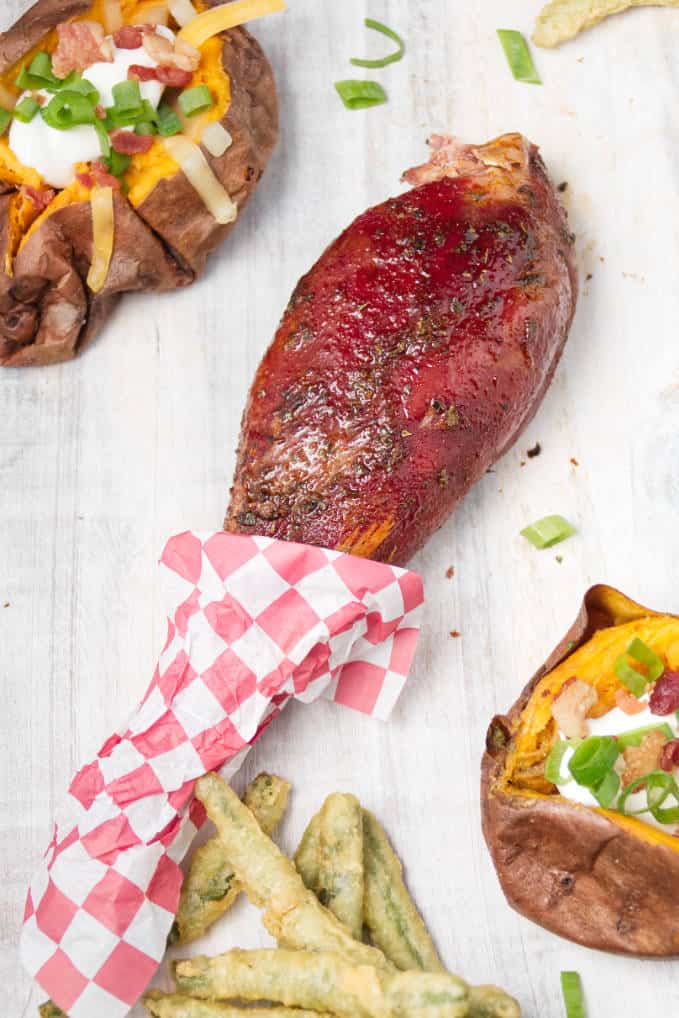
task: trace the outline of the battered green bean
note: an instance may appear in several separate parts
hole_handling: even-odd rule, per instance
[[[464,982],[446,973],[402,972],[380,970],[367,965],[351,965],[337,953],[281,950],[233,950],[214,958],[198,957],[177,962],[173,966],[174,976],[181,991],[200,998],[267,1000],[318,1011],[331,1011],[340,1018],[465,1018],[468,1012],[468,988]]]
[[[39,1013],[42,1018],[67,1018],[66,1014],[50,1000],[49,1000],[39,1006]]]
[[[501,989],[491,984],[469,987],[469,1007],[468,1018],[521,1018],[521,1011],[519,1003]]]
[[[265,927],[281,946],[298,950],[337,951],[349,964],[391,968],[383,954],[375,948],[355,941],[341,923],[321,905],[313,893],[306,888],[294,865],[262,831],[252,815],[229,786],[217,774],[207,774],[196,783],[196,795],[204,805],[211,820],[215,823],[226,853],[241,884],[253,904],[265,910],[263,920]]]
[[[365,921],[373,941],[393,964],[403,970],[445,971],[438,955],[430,935],[403,881],[401,862],[392,847],[383,828],[370,812],[363,810],[364,855],[365,863],[365,894],[364,903]]]
[[[320,814],[316,814],[309,823],[304,833],[294,857],[294,863],[306,887],[314,893],[318,893],[320,878]]]
[[[355,939],[360,940],[362,936],[364,884],[363,863],[363,828],[361,807],[357,797],[348,794],[334,793],[326,799],[320,814],[320,838],[319,899],[349,930]]]
[[[198,938],[232,906],[240,893],[241,889],[219,838],[213,837],[195,851],[187,874],[183,882],[178,909],[170,937],[170,944],[186,944]],[[268,835],[272,834],[285,812],[290,790],[289,783],[274,775],[263,773],[255,778],[246,789],[244,800],[261,827]]]
[[[202,1000],[178,994],[165,994],[158,991],[151,991],[143,997],[143,1002],[151,1018],[331,1018],[331,1015],[321,1015],[317,1012],[281,1007],[242,1008],[229,1003]]]

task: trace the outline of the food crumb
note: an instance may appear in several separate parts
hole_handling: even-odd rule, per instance
[[[529,459],[535,458],[541,454],[542,448],[540,443],[536,442],[534,446],[526,451],[526,454]]]
[[[592,273],[588,273],[586,276],[586,282],[590,281],[593,277],[593,275]]]
[[[455,570],[453,565],[450,565],[447,570],[445,574],[446,578],[450,579],[454,576]]]
[[[570,463],[574,466],[578,467],[580,465],[578,460],[574,457],[570,457]]]
[[[563,556],[561,555],[557,555],[556,554],[555,559],[558,564],[561,564],[563,561]]]
[[[563,193],[568,189],[568,181],[564,181],[559,184],[557,188],[558,192]]]
[[[525,460],[521,460],[520,463],[520,467],[524,467],[526,465],[526,461]]]
[[[6,608],[10,607],[10,602],[8,601],[3,604],[3,608]]]
[[[455,630],[451,630],[449,635],[453,638],[458,638],[462,635],[459,631]]]

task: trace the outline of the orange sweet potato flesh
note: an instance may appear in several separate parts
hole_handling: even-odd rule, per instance
[[[22,198],[41,181],[34,171],[11,173],[0,150],[0,365],[11,367],[54,364],[72,358],[90,344],[124,292],[160,293],[190,284],[203,272],[209,254],[223,242],[234,224],[218,225],[186,178],[157,140],[149,153],[134,157],[129,174],[129,198],[116,193],[114,205],[114,251],[104,288],[94,295],[86,284],[92,253],[92,223],[89,188],[77,182],[60,192],[41,214],[28,212]],[[234,141],[219,159],[203,151],[212,169],[241,212],[261,177],[276,142],[278,117],[276,89],[271,69],[257,41],[242,27],[208,41],[202,49],[203,58],[194,83],[208,83],[215,99],[215,112]],[[99,0],[40,0],[0,38],[0,85],[10,87],[22,62],[27,61],[38,46],[50,49],[54,42],[53,28],[68,19],[100,16]],[[148,0],[121,0],[124,18],[138,21]]]
[[[615,688],[611,662],[634,634],[661,641],[671,668],[679,664],[679,619],[643,607],[611,587],[599,585],[588,590],[575,623],[506,715],[494,717],[488,730],[487,749],[482,762],[481,797],[484,835],[506,898],[515,910],[551,931],[589,947],[625,954],[662,957],[679,955],[679,840],[633,818],[567,801],[541,777],[545,757],[556,734],[549,722],[550,704],[569,675],[581,673],[589,661],[590,672],[584,679],[597,685],[600,701],[595,710],[599,715],[612,707]]]
[[[556,368],[574,313],[577,289],[571,233],[537,149],[518,134],[509,134],[481,146],[461,146],[441,138],[431,163],[406,175],[415,188],[360,215],[298,283],[274,339],[258,369],[244,414],[232,498],[224,528],[325,546],[384,561],[405,563],[443,522],[466,492],[516,439],[535,412]]]

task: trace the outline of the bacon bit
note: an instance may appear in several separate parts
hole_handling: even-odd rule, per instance
[[[80,21],[61,24],[57,26],[58,42],[52,57],[52,67],[55,75],[60,78],[65,78],[72,70],[83,71],[96,62],[113,62],[113,50],[110,42],[105,39],[103,26],[94,21]]]
[[[127,76],[128,80],[135,80],[143,82],[153,80],[158,80],[157,69],[156,67],[149,67],[142,65],[131,64],[128,68],[128,72]]]
[[[453,578],[455,571],[454,566],[450,565],[447,570],[445,574],[446,578],[451,579]]]
[[[84,185],[89,187],[98,186],[102,187],[109,186],[116,190],[120,190],[121,185],[119,180],[109,172],[104,163],[99,160],[91,164],[89,173],[78,174],[78,178]]]
[[[148,152],[153,143],[153,137],[149,135],[138,135],[132,131],[128,131],[121,129],[116,129],[110,133],[110,138],[112,147],[117,153],[128,155],[140,154]]]
[[[619,688],[615,694],[615,701],[617,706],[626,714],[631,716],[643,712],[646,708],[647,704],[643,703],[631,694],[627,689]]]
[[[590,685],[574,677],[566,682],[552,705],[552,714],[559,728],[567,738],[586,738],[589,731],[586,720],[589,711],[598,701],[597,691]]]
[[[46,97],[38,91],[32,91],[30,94],[34,101],[40,106],[44,106],[47,101]]]
[[[455,630],[451,630],[449,635],[453,638],[458,638],[462,635],[459,631]]]
[[[124,25],[113,34],[113,40],[117,48],[131,50],[141,48],[143,43],[143,31],[140,26],[128,25]]]
[[[679,672],[671,671],[666,669],[655,684],[649,699],[649,705],[651,713],[662,716],[668,715],[679,708]]]
[[[46,188],[41,190],[36,189],[30,186],[24,186],[22,190],[26,197],[28,197],[38,211],[41,212],[45,210],[55,197],[56,192],[50,188]]]
[[[679,739],[674,739],[665,743],[662,752],[660,765],[663,770],[670,773],[675,767],[679,766]]]
[[[659,768],[664,754],[665,736],[661,731],[656,730],[646,733],[638,747],[630,746],[623,751],[623,756],[626,766],[622,778],[623,787],[636,780]]]
[[[156,68],[156,77],[159,82],[169,87],[185,87],[192,81],[192,73],[174,66],[168,65],[163,65]]]
[[[88,172],[80,172],[76,174],[76,178],[80,184],[86,188],[91,189],[94,187],[94,180],[92,175]]]
[[[106,120],[106,113],[105,108],[100,104],[95,105],[95,114],[98,119]]]
[[[579,462],[578,461],[575,457],[571,457],[570,459],[570,463],[574,466],[578,467],[579,466]]]

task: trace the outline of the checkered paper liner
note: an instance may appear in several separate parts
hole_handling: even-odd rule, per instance
[[[337,552],[265,538],[187,532],[168,541],[159,564],[167,597],[168,637],[147,694],[127,726],[107,740],[95,760],[84,766],[72,781],[65,808],[28,893],[21,942],[23,963],[53,1000],[72,1018],[121,1018],[130,1011],[160,965],[178,903],[182,877],[179,865],[206,816],[192,793],[197,777],[216,769],[228,780],[239,769],[249,748],[292,697],[307,703],[321,696],[379,718],[387,718],[407,678],[418,636],[423,590],[416,573]]]

